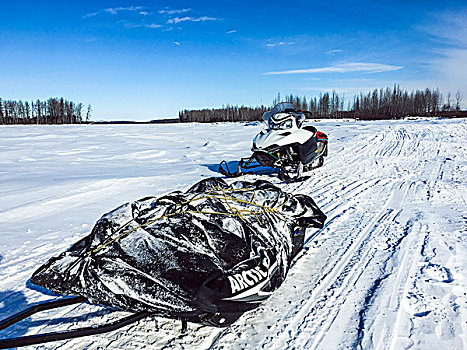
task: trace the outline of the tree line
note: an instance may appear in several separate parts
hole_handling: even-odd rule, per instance
[[[438,89],[431,89],[417,90],[409,92],[400,88],[398,84],[391,87],[376,89],[365,94],[361,93],[346,101],[344,96],[333,91],[311,98],[289,95],[282,97],[279,93],[270,106],[249,107],[243,106],[227,106],[215,109],[185,110],[179,112],[179,122],[214,122],[237,121],[261,121],[263,113],[279,102],[292,102],[298,110],[308,111],[307,118],[353,118],[370,120],[379,119],[396,119],[408,116],[442,117],[459,116],[467,117],[467,111],[460,111],[461,95],[459,91],[453,97],[449,91],[445,99]],[[38,100],[29,102],[0,99],[0,124],[70,124],[86,122],[90,121],[92,109],[90,104],[85,109],[83,104],[67,100],[62,98],[50,98],[45,101]]]
[[[305,96],[288,95],[281,97],[280,92],[273,101],[271,106],[251,107],[226,106],[218,109],[184,110],[179,113],[180,122],[209,122],[232,121],[257,121],[262,120],[262,114],[278,102],[291,102],[298,110],[309,111],[307,117],[320,119],[327,118],[354,118],[367,120],[386,119],[397,119],[409,116],[421,116],[430,117],[467,116],[467,111],[460,111],[461,95],[459,91],[453,97],[449,91],[445,100],[439,89],[429,89],[410,91],[401,89],[398,84],[391,87],[376,89],[365,94],[361,93],[346,101],[344,95],[340,95],[334,91],[325,93],[309,99]]]
[[[408,116],[423,116],[427,117],[448,116],[453,116],[460,112],[461,95],[459,91],[456,94],[454,99],[449,91],[445,100],[439,89],[432,89],[418,90],[410,92],[403,90],[396,84],[393,89],[388,88],[384,89],[376,89],[366,95],[361,93],[355,96],[349,109],[351,116],[360,119],[396,119]]]
[[[271,108],[264,106],[257,107],[233,106],[226,105],[228,106],[217,109],[188,110],[186,110],[179,112],[179,118],[180,122],[223,122],[227,121],[231,122],[236,121],[255,121],[260,120],[263,113]]]
[[[0,125],[11,124],[72,124],[84,122],[88,122],[91,117],[92,108],[90,104],[85,111],[83,103],[77,103],[61,98],[50,98],[45,101],[38,100],[29,102],[29,101],[2,100],[0,97]]]

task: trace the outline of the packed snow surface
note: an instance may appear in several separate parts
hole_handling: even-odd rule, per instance
[[[246,179],[264,178],[293,193],[302,193],[311,195],[329,218],[322,230],[308,230],[305,248],[295,261],[284,284],[258,308],[243,315],[237,322],[226,329],[190,324],[187,334],[180,333],[180,321],[152,317],[108,334],[45,344],[39,349],[95,349],[108,348],[259,349],[327,349],[344,348],[385,349],[467,349],[467,119],[374,122],[330,121],[314,122],[315,127],[329,135],[329,153],[323,167],[314,170],[309,179],[301,183],[283,184],[274,173],[247,175]],[[36,268],[87,234],[100,216],[123,203],[147,196],[158,196],[177,189],[183,190],[204,177],[219,176],[217,165],[222,159],[233,160],[248,156],[253,136],[263,128],[263,124],[215,124],[26,126],[0,126],[0,319],[26,308],[27,304],[61,298],[27,281]],[[128,313],[86,303],[40,313],[0,332],[0,338],[64,330],[105,323],[123,317]]]

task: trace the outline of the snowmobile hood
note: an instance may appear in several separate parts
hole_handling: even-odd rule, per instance
[[[259,133],[255,137],[253,141],[253,150],[266,150],[270,148],[282,147],[290,144],[297,143],[302,144],[309,140],[314,134],[308,130],[299,128],[290,128],[292,129],[280,130],[264,130]]]

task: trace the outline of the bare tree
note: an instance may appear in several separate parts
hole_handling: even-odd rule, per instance
[[[87,109],[86,118],[86,122],[88,122],[91,117],[91,113],[92,109],[91,105],[89,104]]]
[[[40,124],[51,124],[74,123],[81,122],[82,103],[79,104],[79,112],[74,102],[60,98],[50,98],[46,101],[35,100],[37,102],[7,100],[7,101],[0,99],[0,124],[29,124],[33,123]]]
[[[455,96],[456,100],[456,108],[455,106],[456,111],[460,111],[460,104],[462,100],[461,94],[459,90],[458,89]]]
[[[29,123],[30,117],[30,107],[28,101],[25,101],[24,105],[25,107],[25,118],[27,119],[27,123]]]
[[[447,97],[447,101],[445,105],[443,106],[443,110],[448,111],[452,110],[451,109],[451,93],[449,90]]]
[[[2,100],[0,97],[0,124],[5,124],[4,116],[3,111]]]
[[[76,105],[75,112],[78,124],[79,123],[81,123],[82,119],[82,114],[83,104],[81,103],[79,103]]]
[[[308,104],[307,100],[305,96],[303,96],[301,108],[302,110],[307,111],[308,109]]]

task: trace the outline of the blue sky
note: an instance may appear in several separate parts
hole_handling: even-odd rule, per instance
[[[407,90],[439,87],[443,93],[460,91],[466,107],[467,95],[467,3],[463,1],[246,1],[242,0],[194,1],[12,1],[0,0],[0,98],[26,100],[58,96],[93,105],[93,120],[110,119],[145,120],[176,116],[180,109],[220,107],[224,104],[252,105],[269,104],[278,93],[315,97],[321,92],[335,90],[349,100],[357,92],[398,84]]]

